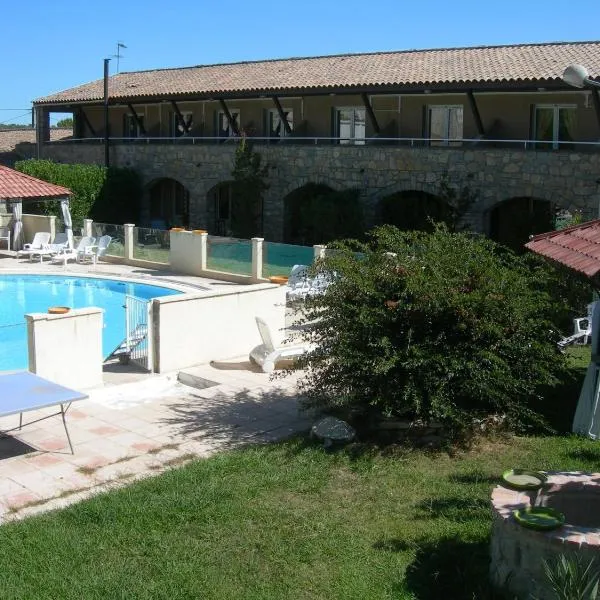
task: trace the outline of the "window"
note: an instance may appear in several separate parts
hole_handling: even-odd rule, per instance
[[[339,108],[335,110],[334,134],[336,138],[339,138],[339,144],[365,144],[365,137],[366,133],[365,126],[365,108],[350,107],[348,108]]]
[[[542,147],[557,149],[564,146],[559,142],[568,142],[573,141],[575,132],[574,132],[576,113],[576,106],[572,105],[536,105],[534,113],[534,121],[533,126],[534,140],[547,143],[536,144],[536,147]]]
[[[172,137],[180,137],[188,134],[186,133],[186,126],[189,131],[193,125],[193,116],[192,112],[188,111],[182,112],[181,111],[181,116],[185,125],[184,127],[177,113],[172,113],[172,118],[171,129]]]
[[[460,145],[462,141],[451,141],[454,140],[462,140],[463,134],[463,106],[435,105],[428,108],[428,126],[430,142],[431,145]]]
[[[235,135],[234,132],[231,128],[224,112],[220,110],[218,114],[217,127],[217,137],[231,137]],[[229,111],[238,129],[240,128],[240,113],[239,109],[230,109]]]
[[[266,133],[268,137],[274,138],[287,136],[288,134],[281,119],[277,109],[270,109],[267,113],[267,122]],[[293,110],[284,108],[283,111],[285,118],[291,130],[293,131]]]
[[[138,119],[142,126],[141,128],[133,114],[128,114],[124,115],[124,137],[129,138],[135,138],[139,137],[143,135],[144,115],[143,113],[137,113]]]

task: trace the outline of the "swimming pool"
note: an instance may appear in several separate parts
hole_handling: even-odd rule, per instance
[[[104,309],[103,353],[106,359],[125,338],[125,294],[146,300],[157,297],[182,293],[175,289],[120,280],[84,277],[52,275],[10,275],[0,275],[0,370],[28,369],[26,313],[45,312],[52,306],[67,306],[71,308],[81,308],[93,306]]]

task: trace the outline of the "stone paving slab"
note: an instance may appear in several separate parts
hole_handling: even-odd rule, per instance
[[[205,457],[222,450],[250,443],[263,443],[278,440],[309,428],[311,422],[298,408],[295,376],[274,381],[242,359],[195,367],[189,371],[203,378],[219,382],[217,386],[201,390],[179,384],[174,376],[149,376],[138,382],[92,390],[89,399],[80,402],[66,414],[75,454],[70,453],[60,417],[55,417],[0,438],[0,523],[64,506],[96,494],[160,472],[196,457]],[[0,419],[0,427],[13,427],[15,419]],[[25,415],[30,421],[47,411],[38,411]]]

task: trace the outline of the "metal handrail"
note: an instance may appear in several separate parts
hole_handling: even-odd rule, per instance
[[[543,146],[600,146],[600,141],[558,141],[522,139],[468,138],[458,138],[446,139],[419,137],[384,137],[352,138],[325,136],[288,136],[284,137],[248,136],[253,142],[280,142],[293,144],[297,142],[311,142],[316,146],[321,142],[330,143],[334,142],[343,146],[342,142],[347,142],[347,145],[358,146],[376,144],[383,142],[393,142],[412,146],[422,146],[434,143],[435,147],[451,147],[458,144],[485,145],[490,144],[519,145],[526,149],[530,147]],[[139,137],[111,137],[109,142],[140,144],[145,144],[170,142],[191,143],[192,145],[203,142],[233,143],[242,138],[238,136],[180,136],[176,137],[164,136],[157,137],[143,136]],[[59,144],[85,142],[104,142],[104,138],[93,137],[89,138],[68,138],[44,142],[51,144]]]

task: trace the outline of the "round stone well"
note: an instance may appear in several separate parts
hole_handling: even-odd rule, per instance
[[[493,518],[490,574],[493,585],[524,599],[534,596],[542,600],[555,597],[549,588],[542,561],[554,561],[562,554],[580,556],[586,563],[594,558],[600,563],[600,473],[589,474],[578,472],[547,472],[548,481],[541,490],[528,492],[515,490],[499,485],[492,491]],[[558,510],[564,514],[566,519],[565,525],[552,531],[544,532],[528,529],[518,524],[513,516],[513,510],[528,506],[547,506]]]

